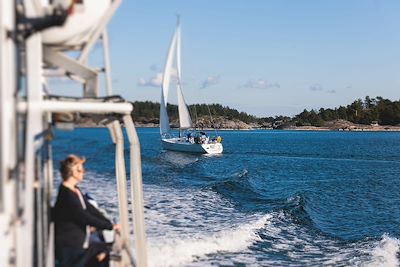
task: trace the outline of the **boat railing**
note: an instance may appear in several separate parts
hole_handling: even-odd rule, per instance
[[[112,267],[126,266],[126,265],[135,267],[136,265],[134,257],[131,251],[131,248],[124,243],[122,239],[122,237],[120,233],[116,233],[115,238],[115,239],[112,250],[113,251],[110,255],[110,262]],[[124,255],[123,257],[120,255]]]
[[[81,39],[82,43],[73,47],[80,53],[77,59],[69,57],[67,44],[46,42],[43,34],[41,24],[33,24],[34,21],[46,22],[45,27],[54,26],[52,20],[37,20],[43,16],[42,1],[18,0],[4,1],[0,0],[0,29],[5,37],[0,42],[0,102],[0,141],[1,145],[0,166],[0,225],[4,246],[0,253],[0,265],[6,267],[8,263],[18,267],[39,266],[54,267],[54,223],[50,221],[50,212],[53,178],[52,152],[50,143],[51,129],[55,122],[53,115],[62,114],[64,118],[72,118],[66,124],[75,125],[75,119],[81,115],[92,116],[97,124],[110,126],[111,139],[115,145],[115,167],[118,198],[118,213],[121,223],[121,232],[116,241],[123,256],[114,266],[147,266],[146,240],[145,236],[141,165],[139,140],[131,116],[133,105],[120,98],[111,97],[99,98],[98,82],[99,70],[104,71],[106,76],[107,96],[112,95],[106,26],[122,0],[110,0],[110,6],[99,21],[95,23],[87,39]],[[84,98],[46,96],[46,71],[53,71],[59,76],[68,77],[82,84]],[[87,60],[90,51],[99,39],[102,39],[105,65],[102,69],[90,67]],[[129,207],[122,126],[125,126],[130,148],[130,170],[132,206]],[[131,242],[131,228],[133,227],[135,254]],[[24,30],[36,25],[28,36]],[[59,34],[66,32],[60,27]],[[82,5],[90,1],[79,1]],[[129,220],[130,210],[133,218]]]
[[[134,229],[133,230],[135,237],[136,258],[138,266],[147,266],[146,241],[145,235],[144,218],[141,165],[140,150],[140,144],[132,118],[129,114],[122,117],[125,126],[130,147],[130,170],[131,188],[132,210],[134,225]],[[126,195],[126,176],[124,157],[124,148],[122,131],[120,122],[115,120],[107,124],[111,136],[116,148],[116,169],[118,192],[122,192],[118,196],[120,215],[120,219],[123,230],[121,231],[123,247],[130,247],[129,240],[130,238],[128,229],[128,214],[124,214],[128,209],[126,205],[128,203]]]
[[[120,4],[122,0],[112,0],[110,7],[104,14],[90,35],[89,39],[84,45],[77,59],[69,57],[62,49],[55,49],[51,44],[43,47],[43,59],[49,66],[58,68],[63,76],[71,77],[84,85],[83,98],[73,98],[51,97],[41,102],[43,109],[51,113],[78,112],[85,114],[96,114],[95,123],[107,126],[112,140],[115,146],[115,169],[118,197],[118,210],[121,227],[119,241],[120,247],[129,252],[132,247],[130,234],[129,215],[126,174],[124,151],[124,140],[121,125],[125,126],[130,148],[130,170],[133,223],[133,230],[135,238],[135,256],[136,264],[134,264],[130,253],[123,253],[120,266],[147,266],[147,258],[145,238],[142,184],[140,146],[136,131],[131,115],[133,108],[132,104],[112,95],[111,72],[108,49],[108,38],[106,26]],[[106,81],[106,92],[108,97],[99,99],[98,80],[98,71],[87,65],[89,52],[100,38],[102,42],[104,55],[104,70]]]
[[[120,266],[147,266],[146,238],[145,236],[143,199],[141,162],[140,151],[140,145],[136,130],[131,115],[133,108],[132,103],[122,102],[104,102],[104,98],[98,99],[94,98],[90,99],[69,98],[61,100],[56,98],[51,98],[37,103],[30,103],[29,107],[35,109],[36,112],[53,114],[62,113],[78,113],[82,115],[89,116],[95,114],[98,121],[108,127],[112,141],[115,145],[115,167],[118,197],[118,210],[121,227],[121,231],[119,241],[119,251],[123,251]],[[132,207],[129,209],[128,202],[124,149],[124,140],[121,124],[125,126],[130,149],[130,154],[129,158],[130,166],[131,193]],[[132,249],[129,220],[129,210],[132,211],[133,230],[135,243],[135,257],[136,263],[132,265],[132,253],[127,251]],[[23,113],[28,112],[28,103],[21,101],[18,105],[18,112]]]
[[[176,136],[170,133],[163,133],[162,135],[161,133],[161,138],[165,138],[168,139],[175,137],[176,137]]]

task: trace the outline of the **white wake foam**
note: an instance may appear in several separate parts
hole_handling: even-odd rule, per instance
[[[212,234],[197,235],[193,237],[183,239],[163,240],[160,244],[160,240],[153,240],[149,246],[149,252],[150,266],[181,266],[189,263],[205,255],[220,252],[235,252],[244,250],[254,243],[260,240],[257,230],[263,228],[271,217],[270,215],[266,215],[254,221],[243,225],[236,226],[235,228],[223,230]]]
[[[400,263],[397,255],[398,255],[400,247],[400,240],[395,238],[390,237],[386,234],[384,234],[379,242],[373,250],[371,254],[373,259],[365,265],[370,267],[381,266],[389,267],[394,266],[399,266]]]
[[[378,241],[366,240],[345,244],[323,236],[311,234],[301,225],[295,224],[282,212],[275,212],[265,215],[249,215],[238,213],[230,202],[211,191],[200,191],[196,189],[175,189],[152,185],[148,185],[144,188],[145,192],[146,233],[148,238],[148,256],[150,266],[200,266],[205,264],[221,263],[227,260],[226,265],[232,264],[235,260],[244,263],[248,266],[274,266],[294,265],[315,266],[358,266],[362,267],[389,266],[399,266],[400,240],[386,234]],[[88,173],[82,187],[85,191],[90,192],[100,205],[104,206],[113,217],[117,217],[116,194],[115,190],[108,190],[115,187],[115,182],[107,177],[97,173]],[[265,254],[255,262],[254,251],[248,253],[252,245],[258,241],[263,241]],[[260,240],[258,233],[261,228],[265,240]],[[229,255],[229,259],[225,259],[223,254],[236,253]],[[281,259],[272,255],[285,255]]]

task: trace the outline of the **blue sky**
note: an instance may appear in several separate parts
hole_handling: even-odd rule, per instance
[[[182,36],[182,75],[184,95],[188,104],[199,103],[220,103],[258,116],[295,115],[305,109],[346,105],[358,98],[381,96],[393,100],[400,100],[400,0],[251,0],[205,0],[201,1],[167,0],[152,0],[140,1],[124,0],[109,25],[110,47],[114,93],[119,94],[132,101],[143,100],[159,101],[160,91],[156,78],[162,71],[169,43],[175,28],[177,14],[181,14]]]

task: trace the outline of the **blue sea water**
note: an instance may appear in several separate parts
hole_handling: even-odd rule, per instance
[[[314,132],[292,131],[224,131],[219,133],[223,139],[224,151],[222,155],[193,155],[161,150],[158,129],[138,129],[141,147],[146,228],[150,265],[155,266],[373,266],[399,266],[400,244],[400,133],[390,132]],[[103,207],[117,219],[115,175],[113,166],[114,150],[107,129],[77,129],[72,132],[55,131],[53,145],[55,163],[71,152],[87,157],[85,180],[81,187],[92,194]]]

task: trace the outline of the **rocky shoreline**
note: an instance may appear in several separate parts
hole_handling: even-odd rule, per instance
[[[315,131],[400,131],[400,125],[395,126],[385,125],[371,125],[355,124],[345,120],[336,120],[325,122],[321,127],[313,126],[296,126],[292,124],[283,122],[277,123],[262,123],[264,124],[254,123],[249,124],[237,119],[231,119],[220,116],[221,117],[214,117],[212,121],[208,118],[203,117],[198,119],[194,124],[197,129],[210,130],[216,129],[221,130],[270,130],[274,129],[279,130]],[[159,128],[158,119],[139,118],[138,120],[134,120],[135,126],[141,128]],[[77,127],[91,128],[102,127],[90,118],[81,118],[78,123]],[[175,120],[170,122],[171,128],[179,128],[179,120]]]
[[[230,120],[222,117],[214,118],[213,123],[209,120],[201,117],[194,126],[199,129],[209,130],[214,128],[220,130],[257,130],[264,129],[269,130],[273,129],[282,130],[314,131],[400,131],[400,126],[380,125],[371,125],[355,124],[345,120],[336,120],[327,122],[322,126],[319,127],[315,126],[300,126],[280,124],[281,125],[274,125],[265,123],[261,125],[257,123],[248,124],[236,119]],[[135,127],[152,128],[160,127],[159,126],[158,122],[154,121],[142,121],[140,122],[135,122]],[[178,128],[179,126],[178,121],[174,121],[170,123],[172,128]]]

